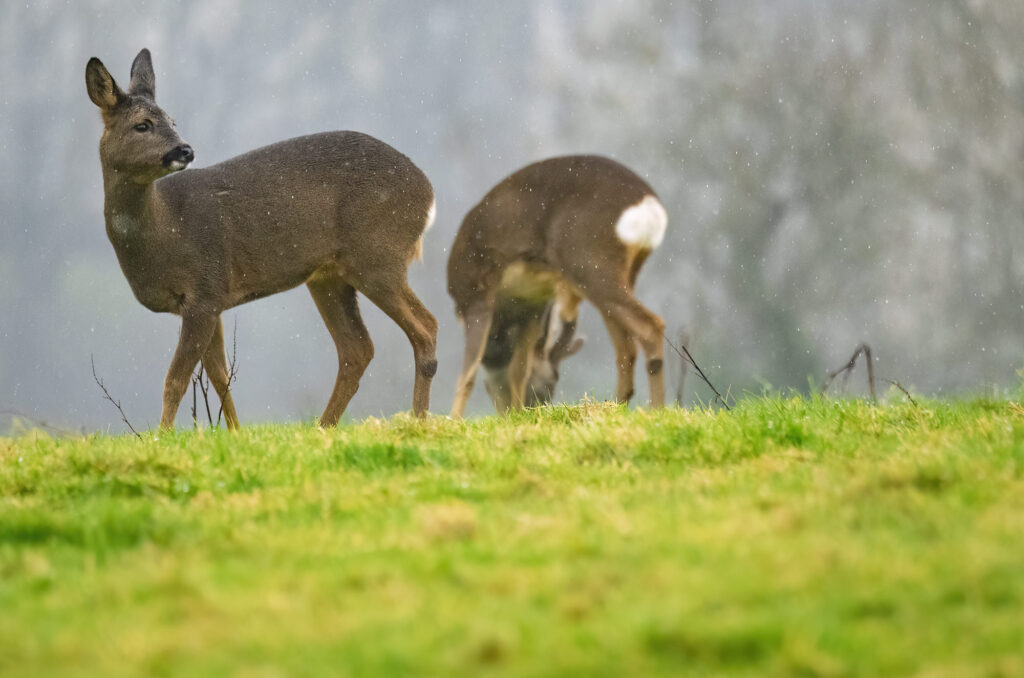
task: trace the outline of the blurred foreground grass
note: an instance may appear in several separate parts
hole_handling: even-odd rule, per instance
[[[440,676],[511,675],[668,676],[1024,676],[1024,408],[1007,401],[929,402],[875,406],[857,401],[749,398],[731,412],[667,410],[646,413],[595,403],[526,412],[509,418],[368,421],[327,432],[303,425],[250,427],[236,435],[215,431],[59,440],[32,432],[0,440],[0,676]]]

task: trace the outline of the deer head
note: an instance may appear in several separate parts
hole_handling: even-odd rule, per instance
[[[174,128],[174,121],[155,103],[155,78],[149,49],[142,49],[133,62],[128,92],[123,92],[101,61],[96,58],[89,59],[86,69],[86,83],[89,97],[100,109],[105,127],[100,142],[100,155],[105,177],[109,174],[139,184],[148,184],[166,175],[186,168],[194,159],[193,149],[181,139]]]
[[[548,305],[543,320],[543,332],[536,345],[526,390],[524,405],[529,406],[545,405],[552,402],[559,377],[559,367],[561,362],[581,350],[584,344],[583,337],[575,337],[576,320],[564,321],[559,312],[559,303],[557,300]]]

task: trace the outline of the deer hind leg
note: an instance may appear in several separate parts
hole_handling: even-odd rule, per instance
[[[624,287],[617,287],[610,289],[589,289],[591,300],[607,318],[617,323],[638,342],[645,353],[650,390],[650,406],[655,407],[664,407],[663,341],[664,323],[660,317],[650,311],[638,301]]]
[[[191,380],[192,373],[197,363],[206,352],[218,324],[219,315],[185,310],[182,314],[182,323],[178,344],[166,377],[164,385],[161,421],[161,429],[173,429],[179,404]]]
[[[467,401],[473,389],[476,373],[482,359],[489,333],[493,315],[493,298],[486,297],[472,306],[463,314],[465,334],[465,350],[462,368],[457,382],[454,400],[451,411],[451,416],[459,418],[463,415]]]
[[[307,282],[307,287],[336,345],[339,365],[336,381],[328,403],[320,419],[320,425],[326,427],[336,425],[351,399],[357,391],[360,379],[374,355],[374,347],[359,312],[355,289],[336,275],[316,275]]]
[[[368,298],[398,324],[408,337],[414,351],[415,373],[413,400],[413,412],[418,417],[424,417],[429,407],[430,388],[432,379],[437,371],[436,342],[438,325],[435,319],[409,287],[404,268],[401,272],[393,271],[391,276],[382,272],[359,288]]]
[[[617,375],[616,400],[621,403],[628,403],[634,394],[634,375],[637,352],[636,342],[634,338],[619,321],[608,315],[604,315],[604,320],[615,350]]]
[[[220,399],[228,430],[238,430],[240,426],[238,418],[229,388],[230,376],[229,368],[226,358],[222,319],[218,315],[213,335],[202,358],[203,366],[211,381]]]

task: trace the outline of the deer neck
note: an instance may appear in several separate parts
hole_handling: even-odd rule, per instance
[[[150,230],[150,217],[159,205],[159,199],[156,182],[138,183],[127,176],[114,170],[103,169],[105,201],[104,212],[108,236],[115,245],[133,240]]]

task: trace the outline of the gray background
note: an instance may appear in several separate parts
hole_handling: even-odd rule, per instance
[[[98,55],[123,85],[135,53],[144,45],[153,51],[159,103],[172,115],[203,166],[282,138],[327,129],[356,129],[377,136],[409,155],[435,183],[439,217],[425,244],[425,263],[412,266],[411,283],[441,322],[432,411],[448,411],[462,340],[445,289],[446,251],[465,212],[499,179],[531,161],[561,153],[589,152],[609,154],[635,169],[658,190],[671,216],[668,235],[641,275],[638,296],[664,317],[673,333],[685,325],[693,334],[693,352],[715,382],[737,394],[767,387],[803,389],[843,362],[862,339],[874,347],[878,373],[925,393],[1003,392],[1017,387],[1024,356],[1024,231],[1024,4],[1005,0],[544,1],[288,3],[205,0],[192,3],[2,3],[0,11],[0,410],[14,410],[67,427],[122,430],[118,414],[101,397],[90,373],[89,357],[137,427],[158,422],[162,379],[176,340],[178,319],[148,312],[134,300],[104,234],[98,144],[101,122],[84,89],[84,65]],[[333,347],[304,288],[229,311],[228,333],[237,318],[240,373],[234,392],[242,422],[310,419],[325,405],[337,369]],[[411,405],[412,352],[397,326],[366,302],[362,303],[377,352],[347,416],[390,415]],[[592,307],[584,307],[585,351],[564,366],[560,395],[610,397],[615,383],[610,344]],[[479,385],[470,411],[487,413],[490,404]],[[688,392],[706,400],[709,393],[690,379]]]

